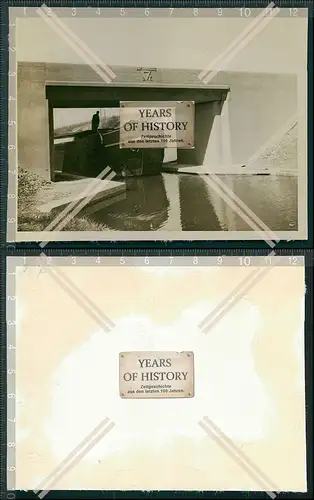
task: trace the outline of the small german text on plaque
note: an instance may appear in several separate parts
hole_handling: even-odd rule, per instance
[[[120,396],[123,398],[190,398],[194,396],[194,353],[189,351],[181,352],[139,352],[122,352],[119,356],[119,378]]]

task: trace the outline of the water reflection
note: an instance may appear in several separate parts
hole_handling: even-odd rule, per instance
[[[105,223],[109,229],[122,231],[127,230],[147,231],[160,229],[168,219],[169,201],[166,195],[166,191],[163,176],[161,174],[157,175],[144,177],[134,177],[126,178],[126,198],[105,208],[93,214],[92,218],[98,222]]]
[[[206,231],[204,230],[218,231],[222,229],[221,225],[216,215],[214,205],[212,202],[210,190],[207,184],[202,177],[197,175],[179,174],[179,186],[181,213],[181,229],[184,231]]]
[[[93,214],[93,219],[104,224],[108,229],[121,231],[125,230],[148,231],[164,230],[183,231],[230,231],[235,230],[242,231],[253,230],[233,209],[229,207],[215,191],[207,184],[202,176],[185,174],[162,174],[148,177],[135,177],[126,179],[126,199],[117,202]],[[250,209],[260,219],[273,231],[280,231],[297,230],[297,177],[288,176],[220,175],[219,177]]]

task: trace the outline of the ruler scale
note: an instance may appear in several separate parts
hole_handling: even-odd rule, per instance
[[[197,256],[201,258],[217,259],[219,257],[233,258],[238,259],[248,257],[255,259],[265,259],[271,254],[271,249],[232,249],[228,248],[224,249],[192,248],[171,248],[167,249],[151,248],[134,248],[116,248],[110,248],[106,249],[96,248],[67,248],[57,249],[46,248],[44,252],[38,248],[30,248],[16,247],[12,245],[12,249],[8,246],[7,251],[7,255],[22,258],[43,256],[43,258],[48,257],[75,257],[82,258],[86,257],[97,258],[99,257],[105,259],[111,257],[115,258],[126,257],[130,258],[145,257],[149,256],[159,258],[173,257],[173,259],[180,258],[186,259],[186,266],[193,257]],[[289,264],[289,257],[294,256],[298,258],[303,258],[308,265],[313,261],[313,250],[295,249],[276,249],[273,254],[284,259]],[[235,260],[233,264],[238,261]]]
[[[9,60],[8,87],[8,168],[8,178],[7,215],[7,240],[14,241],[15,235],[17,231],[17,201],[18,195],[17,180],[18,164],[17,119],[17,73],[16,50],[16,27],[17,17],[12,13],[10,8],[9,13],[9,34],[8,38]]]
[[[6,348],[7,362],[7,490],[16,490],[16,441],[15,432],[17,396],[16,391],[16,311],[15,274],[16,266],[14,262],[8,259],[7,264],[7,302],[6,306],[7,328],[7,344]]]
[[[17,255],[8,259],[14,261],[16,266],[39,266],[44,268],[46,266],[111,266],[145,266],[157,267],[214,266],[240,266],[244,267],[281,266],[304,266],[306,261],[309,266],[313,261],[313,251],[306,253],[308,254],[286,252],[275,255],[268,253],[260,253],[256,254],[244,253],[234,254],[232,251],[214,255],[208,252],[208,254],[191,252],[190,254],[182,255],[176,253],[172,254],[159,255],[154,252],[140,255],[136,252],[123,252],[117,255],[110,252],[106,255],[86,251],[84,255],[69,251],[67,254],[60,255],[55,255],[42,253],[41,255],[33,256],[29,254]]]
[[[225,14],[233,16],[240,15],[247,17],[254,15],[253,9],[257,11],[267,6],[267,1],[261,7],[261,2],[254,0],[247,0],[244,4],[236,0],[225,1],[217,0],[198,0],[194,1],[186,0],[174,0],[171,2],[164,0],[131,0],[126,3],[119,0],[87,0],[83,1],[63,0],[53,2],[47,2],[51,8],[62,11],[64,16],[69,15],[73,17],[81,14],[78,12],[74,13],[74,9],[81,9],[85,8],[88,16],[99,15],[125,16],[133,11],[137,15],[149,16],[151,13],[146,12],[148,8],[155,9],[154,14],[158,16],[170,15],[174,17],[177,15],[183,17],[194,15],[202,15],[208,17],[216,16],[220,17]],[[309,0],[298,0],[294,2],[287,0],[281,0],[275,3],[281,9],[292,7],[293,12],[284,15],[296,17],[296,15],[302,14],[301,9],[306,9],[310,4]],[[45,2],[41,1],[23,0],[16,0],[9,2],[10,8],[21,9],[42,6]],[[122,13],[114,11],[123,9]],[[175,12],[179,8],[182,12]],[[198,9],[198,13],[194,12],[194,9]],[[188,11],[183,13],[183,9]],[[224,10],[223,14],[220,9]],[[239,13],[235,12],[237,9]]]

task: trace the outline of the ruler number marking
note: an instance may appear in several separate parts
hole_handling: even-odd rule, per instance
[[[250,266],[251,262],[251,258],[247,256],[245,257],[239,257],[239,261],[241,266],[246,266],[246,267]]]
[[[268,255],[268,256],[265,257],[265,261],[267,265],[271,265],[272,261],[272,257]]]
[[[241,8],[239,9],[240,11],[240,15],[241,17],[245,17],[247,18],[251,16],[251,9],[249,8]]]
[[[289,8],[289,13],[290,17],[297,17],[298,15],[298,8]]]
[[[291,256],[287,259],[289,260],[289,264],[292,265],[297,265],[298,263],[298,258],[295,256]]]

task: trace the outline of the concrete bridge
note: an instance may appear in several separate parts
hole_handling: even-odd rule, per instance
[[[178,163],[186,165],[198,165],[209,164],[223,168],[228,165],[245,163],[297,110],[297,77],[293,75],[259,74],[253,73],[219,73],[208,87],[198,79],[199,71],[184,69],[180,70],[158,69],[154,72],[154,81],[143,84],[141,71],[128,67],[110,67],[116,76],[112,83],[106,84],[88,65],[20,62],[17,68],[18,78],[17,93],[18,149],[18,162],[21,167],[38,174],[48,180],[54,180],[53,153],[53,108],[92,107],[119,107],[120,100],[194,100],[196,105],[195,128],[195,150],[178,150]]]

